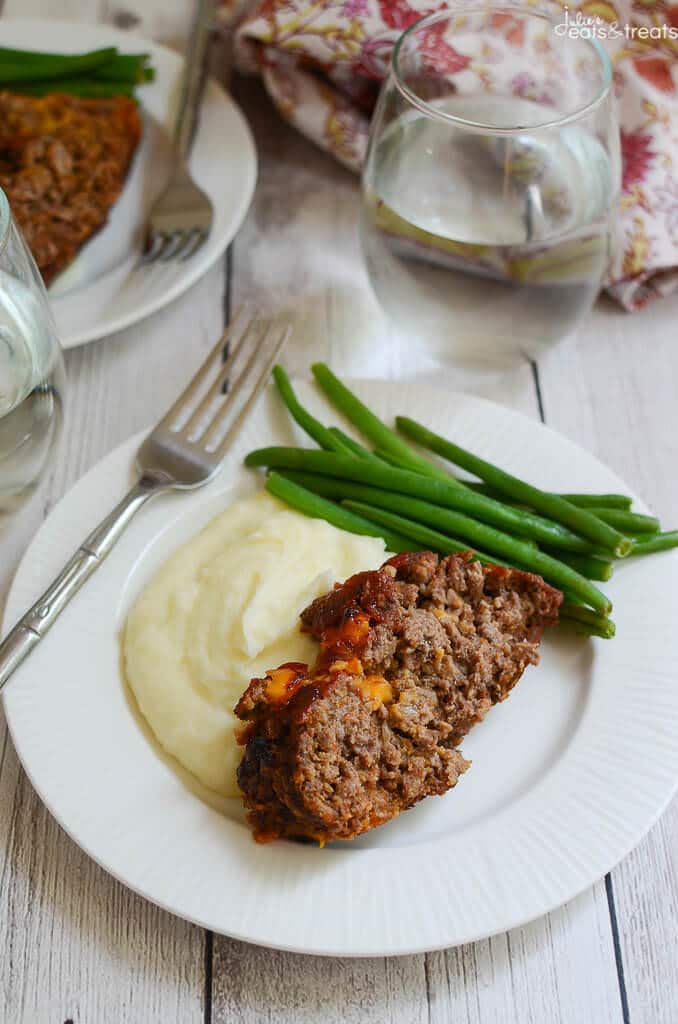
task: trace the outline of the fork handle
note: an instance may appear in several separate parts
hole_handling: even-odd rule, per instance
[[[177,153],[183,163],[187,160],[194,137],[206,75],[206,61],[213,19],[215,0],[198,0],[195,17],[192,27],[187,53],[178,112],[175,127],[174,140]]]
[[[17,623],[0,645],[0,693],[13,673],[43,637],[85,582],[102,563],[138,510],[154,495],[164,488],[156,479],[144,475],[115,508],[85,540],[52,583],[32,607]]]

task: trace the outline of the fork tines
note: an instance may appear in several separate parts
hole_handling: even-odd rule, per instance
[[[290,330],[288,322],[263,321],[239,311],[193,379],[159,425],[160,429],[171,431],[182,443],[201,450],[211,456],[222,457],[266,383]]]

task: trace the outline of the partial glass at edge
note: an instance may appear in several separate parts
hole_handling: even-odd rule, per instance
[[[373,289],[404,341],[443,361],[495,365],[538,357],[548,346],[574,331],[593,304],[608,266],[612,215],[620,184],[619,135],[610,89],[611,71],[608,59],[596,42],[561,37],[547,16],[524,8],[500,7],[438,13],[421,20],[402,34],[374,116],[363,181],[362,244]]]
[[[6,525],[9,515],[17,510],[33,491],[46,470],[61,428],[64,379],[62,354],[44,286],[35,264],[11,215],[5,195],[0,190],[0,537]]]

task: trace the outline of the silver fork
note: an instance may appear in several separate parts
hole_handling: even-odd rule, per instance
[[[152,207],[147,221],[141,265],[147,265],[157,260],[190,259],[208,237],[213,221],[213,208],[211,200],[193,181],[187,163],[195,131],[206,75],[206,61],[215,0],[199,0],[187,53],[178,112],[174,133],[174,163],[169,182]]]
[[[139,479],[126,496],[86,539],[54,581],[0,644],[0,692],[15,670],[39,642],[84,583],[101,564],[138,511],[154,496],[175,489],[193,489],[205,485],[220,469],[233,439],[261,392],[289,332],[289,326],[247,319],[240,332],[237,325],[243,318],[237,319],[226,331],[186,389],[140,447],[137,457]]]

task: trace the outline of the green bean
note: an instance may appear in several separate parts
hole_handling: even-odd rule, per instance
[[[342,505],[374,523],[391,529],[395,529],[410,537],[415,543],[443,555],[455,553],[472,551],[475,558],[484,564],[499,564],[505,566],[509,564],[490,555],[469,547],[468,543],[435,530],[423,524],[359,501],[345,500]],[[410,550],[420,549],[411,543]]]
[[[613,565],[610,560],[593,555],[577,554],[550,549],[546,553],[574,569],[589,580],[606,581],[610,579],[613,573]]]
[[[636,541],[631,552],[631,556],[639,556],[662,551],[669,550],[678,546],[678,530],[658,533],[646,539],[641,539]]]
[[[80,54],[59,54],[0,48],[0,88],[5,84],[15,92],[27,95],[43,96],[52,93],[61,93],[92,98],[107,97],[123,94],[132,95],[135,86],[151,80],[155,77],[154,69],[148,64],[149,54],[120,54],[116,48],[107,48]]]
[[[140,54],[117,54],[114,59],[104,66],[96,69],[91,73],[94,79],[103,78],[107,81],[123,81],[133,84],[139,84],[150,79],[147,75],[153,76],[153,70],[148,64],[149,54],[144,53]]]
[[[337,439],[343,443],[346,448],[359,458],[373,460],[376,456],[360,443],[336,426],[331,426],[329,430]]]
[[[561,493],[557,496],[581,508],[594,509],[609,509],[630,510],[632,503],[632,499],[625,495],[612,493],[604,494]],[[468,487],[480,493],[488,494],[493,497],[500,498],[500,493],[481,481],[463,481]]]
[[[34,82],[59,79],[67,77],[80,77],[86,72],[90,72],[111,62],[117,56],[117,50],[114,46],[76,55],[43,55],[38,62],[32,62],[28,51],[14,63],[0,62],[0,86],[23,82]]]
[[[377,458],[389,464],[398,468],[410,468],[410,464],[397,455],[382,448],[376,447],[373,452],[373,455]]]
[[[371,453],[375,459],[393,466],[400,468],[412,470],[412,468],[406,463],[399,459],[397,459],[390,453],[386,453],[381,449],[377,448]],[[430,474],[421,474],[427,476]]]
[[[310,517],[324,520],[338,528],[356,534],[382,538],[385,542],[387,550],[395,553],[412,550],[412,540],[392,531],[375,525],[373,521],[356,515],[342,506],[311,493],[290,480],[272,471],[266,479],[266,489],[287,504]]]
[[[373,453],[375,457],[397,468],[419,471],[415,466],[395,453],[381,448],[376,448]],[[433,467],[440,472],[440,479],[451,480],[455,483],[461,486],[467,486],[465,482],[458,479],[451,473],[441,467]],[[427,462],[426,464],[429,468],[433,465]],[[428,471],[424,475],[431,475]]]
[[[318,384],[335,407],[345,415],[348,420],[376,445],[400,457],[408,467],[428,476],[440,478],[450,481],[450,476],[421,456],[388,427],[359,399],[339,380],[324,363],[315,363],[311,368]]]
[[[631,509],[632,499],[626,495],[613,493],[603,494],[562,493],[560,497],[577,506],[587,508],[593,507],[604,508],[615,508],[627,511]]]
[[[533,508],[618,557],[622,557],[630,551],[632,542],[620,532],[598,518],[589,511],[570,504],[558,495],[543,491],[508,473],[440,436],[407,417],[396,417],[397,427],[407,436],[477,476],[507,497]]]
[[[622,531],[627,535],[650,534],[659,532],[661,525],[657,518],[625,510],[591,506],[589,511],[605,522]]]
[[[12,87],[12,92],[23,95],[42,96],[58,93],[59,94],[72,95],[84,98],[109,98],[120,95],[134,96],[134,85],[117,81],[116,82],[94,81],[88,78],[64,78],[59,80],[19,83]]]
[[[559,619],[571,622],[576,631],[584,635],[596,635],[606,640],[615,637],[616,629],[614,622],[605,616],[597,614],[589,609],[565,600],[559,610]]]
[[[493,498],[505,504],[514,504],[505,502],[502,496],[492,491],[483,484],[478,484],[455,477],[453,473],[443,469],[443,475],[440,479],[451,480],[461,487],[470,488]],[[374,456],[386,463],[397,468],[412,470],[414,468],[392,453],[378,448],[374,450]],[[435,467],[439,470],[443,467]]]
[[[270,447],[250,452],[244,462],[249,466],[268,466],[275,469],[308,471],[368,484],[426,500],[433,504],[456,509],[514,535],[565,550],[584,553],[591,553],[591,545],[567,529],[529,511],[517,509],[463,487],[457,487],[449,478],[435,479],[415,471],[393,467],[377,460],[372,462],[329,452],[279,447]]]
[[[294,419],[311,438],[323,449],[347,454],[351,454],[350,450],[338,439],[318,420],[302,406],[297,397],[288,375],[282,366],[277,365],[273,368],[272,376],[282,399]]]

